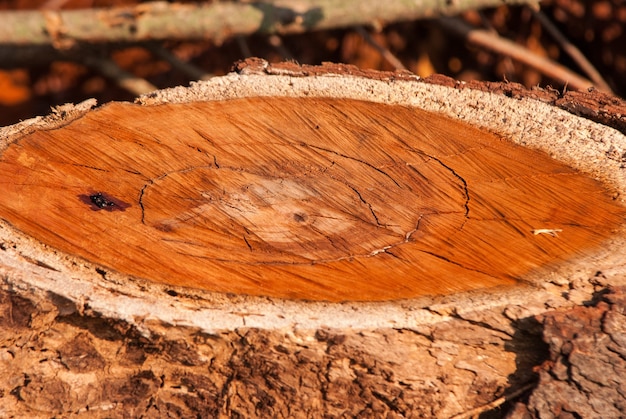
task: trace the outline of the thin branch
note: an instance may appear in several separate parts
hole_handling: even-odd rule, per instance
[[[516,398],[528,390],[534,387],[537,383],[533,382],[526,385],[507,395],[501,397],[489,403],[470,410],[454,416],[450,419],[464,419],[476,417],[483,413],[494,409],[498,407],[506,402]]]
[[[69,46],[77,42],[137,42],[151,40],[182,40],[207,39],[220,41],[234,36],[246,36],[254,33],[269,34],[286,34],[364,25],[377,21],[388,22],[407,21],[444,15],[457,14],[469,9],[500,6],[503,0],[460,0],[456,1],[436,0],[409,1],[403,0],[344,0],[301,0],[296,3],[289,0],[266,0],[255,2],[218,2],[194,4],[179,4],[162,2],[144,3],[134,7],[53,11],[4,11],[0,13],[0,43],[20,45],[29,44]],[[506,0],[506,4],[523,4],[538,5],[538,0]]]
[[[168,62],[173,67],[185,75],[192,80],[207,80],[213,77],[213,75],[206,72],[200,68],[194,65],[184,61],[159,44],[153,43],[146,44],[146,46],[152,53],[161,59]]]
[[[356,26],[355,28],[356,32],[368,42],[371,46],[375,48],[382,57],[397,70],[407,70],[400,60],[387,48],[383,46],[379,43],[361,26]]]
[[[499,35],[497,30],[488,18],[483,11],[478,11],[481,21],[482,25],[491,33],[496,36],[500,36]],[[503,60],[504,70],[505,74],[512,74],[515,70],[513,61],[511,57],[505,56]]]
[[[507,39],[502,38],[485,30],[475,29],[461,20],[456,18],[442,18],[438,20],[442,26],[462,37],[469,42],[511,58],[536,69],[548,77],[561,81],[576,90],[585,90],[594,85],[593,82],[573,72],[567,68],[549,59],[534,54],[526,48]],[[599,86],[594,86],[601,90]]]
[[[137,96],[159,89],[147,81],[123,70],[112,60],[107,58],[95,56],[86,56],[81,60],[84,64],[95,69],[104,75],[104,76],[113,80],[121,87]]]
[[[582,53],[578,48],[567,39],[542,11],[532,10],[535,17],[546,29],[550,34],[560,45],[563,50],[577,63],[579,67],[595,84],[599,89],[611,93],[613,93],[611,88],[594,66]]]

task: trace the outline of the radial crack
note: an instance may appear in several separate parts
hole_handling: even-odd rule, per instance
[[[458,266],[463,269],[470,271],[479,273],[487,276],[492,277],[493,275],[487,273],[480,270],[467,267],[446,257],[427,250],[420,249],[419,251],[439,259],[452,264]]]
[[[251,252],[253,249],[251,245],[248,241],[245,235],[242,236],[245,243]]]
[[[145,225],[145,210],[143,202],[143,198],[145,191],[153,182],[151,180],[150,182],[144,185],[141,189],[139,194],[138,203],[141,209],[141,223]]]
[[[109,170],[105,169],[94,166],[87,165],[85,164],[71,163],[72,166],[82,167],[98,171],[107,172],[111,171]]]
[[[376,222],[377,225],[381,226],[381,223],[380,223],[378,218],[376,214],[373,209],[371,204],[367,203],[369,209]]]
[[[369,210],[378,226],[382,226],[371,204],[364,199],[358,190],[354,187],[348,184],[346,185],[353,190],[357,195],[362,203],[366,204],[368,206]]]
[[[312,224],[310,225],[310,229],[319,234],[323,237],[329,242],[331,246],[337,249],[339,249],[334,242],[331,237],[324,232],[320,230]]]
[[[398,183],[394,178],[384,171],[368,162],[361,160],[357,158],[340,153],[332,150],[317,146],[315,146],[304,143],[307,146],[311,148],[320,150],[337,155],[344,158],[352,160],[365,165],[378,172],[390,179],[396,186],[401,187]]]
[[[435,158],[437,162],[448,170],[462,183],[465,197],[465,201],[464,205],[465,211],[465,218],[469,218],[469,210],[470,212],[469,205],[470,197],[469,192],[468,185],[465,179],[461,176],[451,167],[446,164],[440,160]]]
[[[194,131],[203,139],[208,142],[211,146],[215,146],[215,143],[213,139],[208,136],[203,132],[197,129],[192,127],[193,131]]]
[[[464,206],[465,212],[465,220],[459,229],[462,230],[465,224],[465,222],[469,217],[470,208],[469,207],[470,197],[468,185],[466,180],[460,175],[451,167],[438,158],[429,154],[420,151],[420,153],[435,161],[443,167],[448,171],[462,183],[462,187],[465,198]]]

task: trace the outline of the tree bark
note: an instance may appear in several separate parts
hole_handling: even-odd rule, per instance
[[[563,94],[540,90],[528,91],[515,84],[461,83],[437,76],[424,81],[408,73],[381,73],[332,64],[316,67],[269,63],[253,59],[237,64],[232,74],[206,82],[144,95],[136,104],[113,103],[93,110],[94,101],[57,108],[52,115],[2,129],[0,219],[0,272],[3,284],[0,347],[0,412],[5,416],[121,417],[125,415],[173,416],[369,416],[467,417],[493,408],[535,385],[534,368],[549,357],[541,336],[547,313],[598,302],[604,293],[626,283],[624,214],[626,142],[622,131],[623,102],[595,92]],[[544,390],[524,412],[548,418],[537,398],[549,396]],[[592,119],[576,116],[558,106],[579,111]],[[609,335],[621,324],[615,314]]]

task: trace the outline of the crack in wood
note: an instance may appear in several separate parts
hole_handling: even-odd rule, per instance
[[[373,209],[372,205],[364,199],[358,189],[347,183],[345,184],[356,193],[360,201],[368,206],[369,210],[378,226],[383,226],[380,222],[378,217]]]
[[[419,151],[420,154],[422,154],[435,161],[443,167],[448,171],[461,182],[463,192],[465,196],[464,208],[465,210],[465,219],[467,220],[469,217],[470,207],[469,209],[470,197],[469,190],[467,182],[462,176],[457,173],[455,169],[445,163],[440,159],[436,157],[423,152],[424,151]],[[459,230],[462,230],[465,222],[460,226]],[[414,167],[410,166],[412,170],[416,170]]]
[[[488,276],[493,277],[493,275],[489,273],[482,271],[478,269],[470,268],[462,264],[442,255],[440,255],[434,252],[422,249],[418,249],[419,252],[427,254],[441,260],[459,267],[466,270],[482,274]]]
[[[104,172],[109,172],[110,170],[105,169],[89,165],[84,164],[72,163],[71,164],[71,165],[77,167],[81,167]]]
[[[141,223],[145,225],[145,208],[143,202],[143,197],[147,188],[152,184],[153,184],[153,180],[149,180],[149,182],[143,186],[140,190],[138,199],[138,203],[140,207],[141,211]]]
[[[375,166],[370,163],[357,158],[340,153],[336,151],[317,146],[311,145],[312,144],[303,143],[308,147],[315,149],[324,151],[347,159],[352,160],[369,167],[374,170],[380,173],[390,179],[396,186],[401,187],[394,178],[387,173],[381,169]]]
[[[242,236],[242,237],[245,243],[251,252],[252,250],[253,252],[253,249],[251,245],[248,241],[245,235]]]

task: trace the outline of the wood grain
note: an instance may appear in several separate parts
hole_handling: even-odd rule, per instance
[[[537,151],[523,148],[463,123],[417,109],[341,99],[252,98],[227,101],[144,107],[120,103],[107,105],[59,129],[33,132],[10,145],[0,158],[0,216],[21,231],[57,249],[120,272],[158,282],[222,292],[298,299],[340,301],[379,301],[513,285],[541,266],[584,255],[601,244],[623,221],[626,211],[612,199],[603,185]]]

